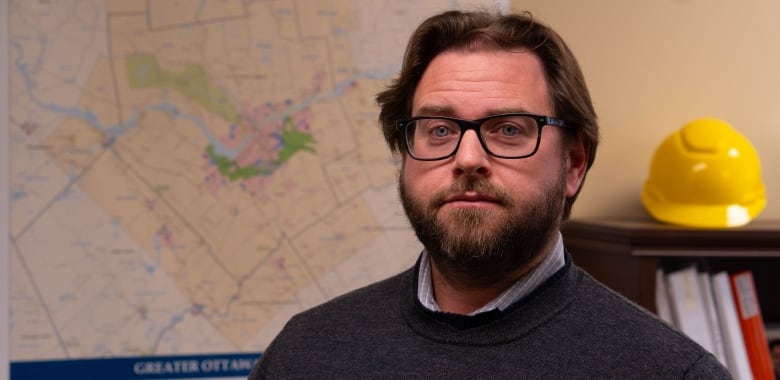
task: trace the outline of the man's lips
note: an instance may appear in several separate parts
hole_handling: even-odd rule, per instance
[[[499,199],[490,195],[473,192],[469,192],[465,193],[456,194],[446,197],[443,203],[446,204],[462,204],[467,205],[469,204],[474,205],[482,203],[486,203],[499,204],[501,203]]]

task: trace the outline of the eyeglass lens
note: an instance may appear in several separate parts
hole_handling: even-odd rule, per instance
[[[497,156],[514,157],[521,157],[526,156],[534,152],[538,141],[539,127],[537,122],[533,117],[517,115],[485,119],[478,128],[480,140],[490,153]],[[406,141],[412,156],[423,159],[433,159],[446,157],[454,153],[458,146],[466,127],[474,125],[472,122],[433,117],[428,117],[409,122],[405,127]]]

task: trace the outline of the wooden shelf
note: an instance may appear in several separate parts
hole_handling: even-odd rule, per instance
[[[776,295],[780,287],[780,220],[755,221],[743,227],[724,229],[702,229],[673,226],[646,220],[571,220],[566,222],[562,230],[566,246],[573,258],[574,262],[606,285],[655,313],[655,273],[658,268],[672,269],[695,262],[707,269],[714,271],[726,270],[732,272],[743,270],[752,270],[765,322],[780,323],[780,298]]]

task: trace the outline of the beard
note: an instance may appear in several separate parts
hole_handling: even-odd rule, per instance
[[[406,189],[402,172],[399,179],[399,192],[402,204],[412,227],[438,269],[451,283],[469,287],[483,287],[516,280],[517,272],[523,273],[541,256],[560,226],[562,219],[566,180],[565,173],[563,169],[552,183],[543,183],[538,192],[521,201],[517,201],[505,190],[494,186],[485,178],[464,176],[449,188],[434,193],[426,204],[412,197]],[[448,196],[461,193],[472,191],[492,197],[501,208],[461,208],[441,210]]]

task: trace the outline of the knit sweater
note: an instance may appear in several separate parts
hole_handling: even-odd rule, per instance
[[[471,317],[429,311],[420,305],[416,296],[416,267],[386,280],[349,293],[293,317],[264,353],[250,375],[249,379],[310,378],[367,379],[386,378],[431,379],[729,379],[729,374],[710,353],[648,312],[605,287],[572,263],[567,253],[565,266],[533,292],[506,310],[486,313]]]

